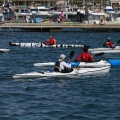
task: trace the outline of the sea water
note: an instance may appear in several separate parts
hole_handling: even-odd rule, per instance
[[[66,54],[66,61],[68,61],[70,52],[73,50],[75,51],[75,55],[73,56],[72,61],[82,52],[82,48],[28,48],[16,46],[9,46],[9,42],[42,42],[47,40],[52,34],[56,39],[58,44],[77,44],[90,45],[92,48],[97,47],[101,47],[109,36],[112,42],[116,42],[120,38],[118,33],[112,33],[114,32],[106,33],[102,32],[90,33],[77,31],[65,32],[15,32],[9,31],[11,32],[0,32],[0,48],[6,48],[10,49],[10,52],[0,54],[0,120],[62,120],[119,120],[120,118],[120,66],[111,66],[110,71],[106,73],[93,74],[89,75],[61,77],[44,77],[32,79],[13,79],[13,75],[18,73],[22,73],[38,71],[46,71],[54,69],[49,67],[45,67],[37,68],[39,67],[34,67],[33,63],[46,62],[56,62],[59,58],[60,54]],[[93,59],[97,60],[104,59],[104,60],[111,59],[120,59],[120,54],[105,54],[101,56],[97,56]]]

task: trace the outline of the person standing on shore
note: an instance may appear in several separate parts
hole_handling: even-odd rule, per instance
[[[78,9],[77,12],[77,21],[80,21],[80,9]]]
[[[61,20],[63,23],[65,15],[63,11],[61,13]]]

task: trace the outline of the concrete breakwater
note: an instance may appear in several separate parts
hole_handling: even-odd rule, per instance
[[[120,23],[112,23],[112,22],[108,24],[106,24],[102,26],[98,24],[82,24],[78,22],[65,22],[61,23],[51,22],[46,23],[42,22],[44,23],[7,23],[1,24],[0,28],[2,29],[0,31],[10,31],[7,29],[11,29],[13,31],[20,31],[18,30],[22,31],[20,30],[29,31],[27,30],[32,31],[32,30],[37,31],[45,32],[56,31],[62,31],[63,28],[68,28],[70,30],[71,28],[75,28],[87,31],[102,31],[100,32],[105,31],[118,31],[116,32],[120,31]]]

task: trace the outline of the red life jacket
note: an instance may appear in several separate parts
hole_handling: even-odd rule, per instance
[[[57,42],[56,41],[54,38],[50,39],[49,41],[43,42],[44,44],[49,45],[56,45]]]
[[[56,45],[56,41],[53,37],[51,40],[50,38],[49,45]]]
[[[111,42],[106,42],[106,46],[107,45],[110,47],[112,47],[113,43]]]
[[[84,52],[78,56],[75,60],[76,61],[80,60],[80,59],[84,62],[91,62],[89,61],[93,62],[94,61],[93,58],[90,53],[86,52]]]

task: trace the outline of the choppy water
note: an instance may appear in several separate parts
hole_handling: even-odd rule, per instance
[[[111,37],[113,42],[119,40],[119,33],[95,33],[73,32],[58,32],[53,33],[25,32],[6,32],[8,33],[2,32],[0,34],[0,48],[10,48],[11,51],[8,53],[0,53],[0,64],[0,120],[53,120],[120,120],[120,67],[112,67],[108,73],[92,75],[82,76],[61,77],[49,78],[25,79],[12,79],[13,74],[20,73],[36,71],[49,70],[53,68],[38,68],[33,66],[33,64],[39,62],[56,61],[61,53],[65,53],[68,57],[71,50],[75,50],[75,55],[73,59],[82,51],[81,48],[25,48],[9,46],[9,41],[20,42],[42,42],[47,39],[48,39],[51,34],[53,34],[59,44],[65,43],[72,44],[82,44],[89,45],[93,47],[102,47],[102,45],[108,36]],[[105,54],[105,55],[94,58],[96,59],[120,58],[120,54]]]

